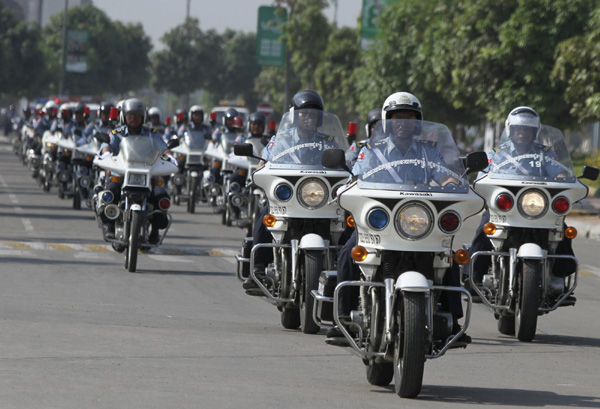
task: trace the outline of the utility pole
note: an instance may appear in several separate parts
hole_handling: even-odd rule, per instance
[[[67,38],[67,24],[68,4],[68,0],[65,0],[64,7],[63,25],[62,36],[62,51],[61,68],[61,72],[59,84],[58,93],[59,97],[63,95],[65,75],[66,58]]]
[[[285,66],[285,84],[284,91],[285,89],[283,112],[287,112],[289,108],[289,102],[291,98],[290,81],[291,83],[291,68],[290,53],[289,46],[286,47]],[[290,6],[288,17],[288,22],[292,22],[294,11],[294,7],[293,2]]]
[[[43,0],[39,0],[38,3],[38,15],[37,17],[40,28],[42,28],[43,24]]]
[[[186,17],[186,22],[190,17],[190,6],[191,0],[187,0]]]
[[[333,4],[334,8],[334,14],[333,23],[336,28],[337,26],[337,20],[338,4],[338,0],[331,0]]]

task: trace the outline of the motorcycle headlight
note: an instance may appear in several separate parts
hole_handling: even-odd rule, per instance
[[[128,185],[137,186],[146,186],[146,176],[147,175],[143,174],[130,173],[128,177]]]
[[[298,200],[303,207],[310,209],[316,209],[322,207],[326,203],[328,196],[328,190],[325,184],[321,181],[317,179],[308,179],[300,185],[298,193]]]
[[[527,191],[522,194],[519,200],[519,205],[518,205],[520,213],[525,217],[531,219],[542,217],[547,211],[548,203],[545,196],[541,191],[532,189]]]
[[[380,208],[375,208],[370,211],[367,216],[367,220],[368,224],[372,229],[377,230],[382,230],[387,226],[389,221],[389,217],[387,212]]]
[[[289,201],[292,196],[292,189],[289,185],[285,184],[279,184],[275,189],[275,195],[279,201]]]
[[[432,228],[432,216],[430,210],[423,205],[414,202],[405,205],[398,211],[396,219],[396,227],[399,234],[408,239],[413,240],[419,239],[429,234]]]

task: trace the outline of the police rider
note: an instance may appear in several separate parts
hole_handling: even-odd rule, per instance
[[[110,121],[110,112],[111,108],[115,108],[114,104],[109,101],[102,101],[98,109],[97,114],[97,119],[89,123],[86,127],[83,132],[83,136],[88,142],[92,136],[93,137],[94,133],[97,132],[108,133],[112,129],[112,125]]]
[[[118,154],[120,150],[120,143],[122,139],[132,135],[141,135],[156,139],[161,149],[167,157],[173,164],[177,164],[170,151],[156,130],[143,126],[146,111],[144,103],[136,98],[125,100],[122,109],[124,125],[111,131],[110,136],[110,143],[101,145],[99,154],[103,158]],[[167,228],[168,222],[167,216],[161,213],[156,213],[151,216],[151,231],[148,239],[149,243],[154,244],[159,243],[159,229]],[[168,194],[162,186],[154,185],[149,201],[153,204],[155,209],[158,209],[158,202],[163,198],[168,198]],[[114,238],[114,222],[102,215],[103,227],[103,232],[106,238]],[[121,188],[122,182],[110,182],[108,189],[113,193],[115,203],[119,202],[121,194]]]
[[[368,141],[372,134],[376,124],[381,120],[381,109],[377,108],[373,108],[368,112],[367,117],[365,128],[367,139],[360,141],[354,141],[348,149],[345,154],[346,162],[351,169],[356,162],[359,153],[362,148]]]
[[[385,101],[381,110],[381,119],[385,121],[391,119],[402,119],[406,121],[394,121],[390,122],[386,131],[386,122],[381,123],[383,130],[388,136],[380,141],[369,141],[361,151],[351,172],[356,176],[363,174],[378,165],[402,159],[426,159],[431,162],[444,162],[434,142],[413,139],[420,131],[423,118],[421,102],[413,95],[406,92],[398,92],[389,96]],[[355,230],[338,254],[337,265],[337,276],[338,282],[359,280],[360,275],[360,269],[353,261],[351,255],[352,250],[357,244],[357,235]],[[400,179],[418,181],[432,179],[442,186],[459,183],[454,177],[434,173],[430,175],[420,167],[410,166],[411,171],[400,174],[393,168],[388,168],[381,170],[383,178],[388,179],[392,182]],[[339,317],[343,321],[349,321],[351,311],[357,308],[359,295],[357,287],[341,289],[337,305]],[[449,292],[448,297],[448,307],[453,316],[454,326],[453,333],[457,333],[461,329],[456,320],[464,315],[459,293]],[[329,343],[346,346],[347,342],[340,329],[336,326],[328,330],[326,334]],[[454,265],[445,275],[443,284],[460,286],[458,265]],[[459,341],[468,343],[472,340],[465,333]],[[411,168],[415,168],[414,173]]]
[[[568,176],[564,169],[557,165],[555,153],[551,147],[535,142],[541,130],[541,124],[539,116],[533,108],[522,106],[513,109],[506,118],[505,127],[509,140],[500,145],[487,155],[490,166],[483,173],[495,170],[500,173],[561,178]],[[469,250],[470,254],[480,251],[492,251],[493,247],[490,240],[483,231],[483,226],[490,220],[489,209],[485,209],[482,218]],[[480,256],[473,262],[474,282],[480,282],[491,265],[491,256]],[[564,271],[574,272],[576,267],[572,260],[562,259],[557,259],[553,268],[553,272]],[[565,255],[574,255],[571,240],[564,237],[556,249],[556,254]],[[530,155],[536,155],[541,158],[538,162],[531,160]],[[517,160],[522,155],[527,155],[527,160]],[[569,274],[560,273],[556,276],[565,276]],[[464,271],[469,272],[468,264]],[[542,159],[547,158],[551,160]]]
[[[327,148],[333,148],[338,147],[333,138],[319,132],[317,128],[321,125],[324,107],[324,102],[319,93],[313,90],[303,90],[295,94],[292,99],[290,110],[293,115],[293,122],[295,126],[275,135],[263,150],[262,160],[257,167],[264,166],[265,161],[275,161],[283,155],[288,156],[293,163],[304,164],[320,164],[321,155],[316,154],[315,150],[320,148],[321,152]],[[272,242],[272,236],[263,222],[264,217],[268,214],[269,208],[267,203],[263,208],[253,228],[253,245]],[[257,249],[255,256],[255,271],[259,276],[264,273],[264,268],[272,259],[272,251],[267,248]],[[247,278],[243,285],[243,289],[250,290],[258,286],[251,278]],[[299,149],[290,150],[284,147],[299,147]],[[274,151],[277,145],[283,150]],[[275,144],[277,138],[281,139]]]

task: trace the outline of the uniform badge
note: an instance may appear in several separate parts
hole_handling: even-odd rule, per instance
[[[267,146],[267,148],[271,148],[274,144],[274,143],[272,140]]]
[[[357,160],[359,160],[359,161],[363,159],[365,155],[364,152],[361,152],[358,156]]]
[[[351,151],[354,151],[355,149],[355,145],[353,144],[350,148]]]

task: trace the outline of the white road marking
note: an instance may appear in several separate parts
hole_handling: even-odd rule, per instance
[[[23,224],[26,231],[31,232],[34,230],[33,226],[31,222],[31,220],[22,218],[21,220]]]

